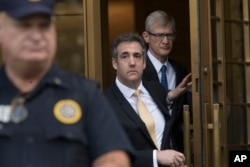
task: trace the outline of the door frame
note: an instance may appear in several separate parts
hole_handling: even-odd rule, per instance
[[[223,86],[221,86],[219,91],[223,94],[219,101],[220,104],[214,104],[214,100],[213,98],[214,94],[213,89],[214,85],[213,70],[212,41],[210,1],[208,0],[200,1],[194,0],[190,0],[190,29],[191,51],[191,63],[193,87],[192,86],[193,104],[193,144],[193,160],[194,166],[201,166],[208,167],[210,166],[219,167],[221,163],[219,159],[221,154],[221,147],[220,149],[221,138],[219,129],[219,114],[223,113],[223,107],[219,107],[224,105],[224,96],[225,91],[223,82],[225,79],[224,74],[225,76],[224,69],[223,58],[220,58],[220,68],[221,74],[218,74],[222,82]],[[223,56],[223,47],[222,36],[219,36],[215,39],[218,39],[216,43],[220,49],[217,50],[218,54]],[[221,31],[223,27],[222,23],[216,28],[217,31]]]
[[[83,25],[84,31],[84,43],[85,65],[85,75],[89,78],[98,81],[100,84],[101,89],[103,84],[102,85],[103,80],[102,75],[102,42],[101,27],[102,29],[101,22],[101,0],[83,0],[84,26]]]
[[[201,136],[202,132],[201,112],[200,98],[201,100],[200,93],[200,41],[200,37],[199,16],[199,7],[198,9],[199,4],[198,0],[191,0],[189,1],[190,21],[190,32],[191,60],[191,64],[192,82],[193,80],[192,87],[192,97],[193,105],[192,103],[193,120],[193,124],[192,128],[193,132],[193,143],[191,143],[193,150],[192,148],[193,160],[193,164],[195,167],[198,166],[203,166],[203,157],[201,153],[203,152],[202,135]]]

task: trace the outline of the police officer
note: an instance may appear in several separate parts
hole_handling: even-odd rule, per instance
[[[98,90],[97,85],[83,77],[63,71],[53,63],[56,50],[56,34],[53,14],[54,0],[0,0],[0,40],[3,62],[3,66],[0,71],[0,167],[87,167],[92,166],[97,167],[126,167],[130,166],[130,156],[133,151],[128,141],[119,124],[111,111],[111,108]]]

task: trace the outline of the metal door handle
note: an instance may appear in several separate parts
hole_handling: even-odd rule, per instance
[[[191,154],[190,137],[190,120],[189,105],[184,105],[183,108],[184,112],[183,110],[183,130],[184,146],[184,154],[186,159],[186,163],[188,166],[189,167],[191,166]]]
[[[219,104],[213,104],[213,151],[214,167],[220,167],[221,165],[220,158],[221,160],[220,156],[221,154],[220,141],[220,130],[219,113]]]

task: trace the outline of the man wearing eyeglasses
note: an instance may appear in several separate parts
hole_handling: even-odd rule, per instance
[[[0,70],[0,166],[3,167],[113,167],[130,167],[130,157],[133,153],[133,149],[130,143],[113,113],[110,105],[98,89],[97,84],[83,77],[63,71],[53,63],[56,51],[56,40],[55,19],[53,10],[54,6],[54,0],[0,0],[0,43],[4,65]]]
[[[185,68],[181,65],[169,57],[170,54],[173,47],[173,44],[176,37],[175,24],[174,18],[163,11],[154,11],[148,15],[145,21],[145,30],[142,34],[145,41],[148,45],[146,67],[143,73],[143,81],[155,81],[160,82],[165,89],[167,93],[167,100],[169,104],[169,112],[175,124],[174,128],[175,128],[173,136],[172,144],[173,148],[183,152],[183,141],[182,122],[183,118],[182,113],[182,109],[184,104],[188,104],[191,98],[189,90],[192,84],[191,81],[191,73],[188,74]]]

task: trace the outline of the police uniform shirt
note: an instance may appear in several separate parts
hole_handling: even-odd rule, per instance
[[[132,149],[125,135],[121,129],[120,125],[115,118],[107,101],[99,91],[95,83],[77,75],[64,72],[54,65],[35,90],[28,94],[24,95],[18,95],[19,91],[12,84],[7,77],[3,67],[0,71],[0,160],[0,167],[90,167],[92,160],[105,153],[112,150],[125,150],[132,153]],[[19,106],[24,107],[27,111],[27,117],[16,122],[12,117],[12,112],[13,102],[17,96],[26,99]],[[22,117],[22,113],[13,117]]]

